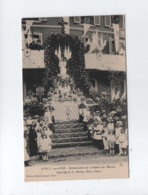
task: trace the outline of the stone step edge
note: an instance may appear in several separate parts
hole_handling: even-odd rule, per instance
[[[93,143],[89,141],[80,141],[78,142],[69,142],[57,143],[53,143],[52,145],[53,149],[56,148],[62,148],[67,147],[68,148],[69,147],[82,146],[86,145],[87,146],[93,145]]]
[[[100,153],[95,151],[93,152],[84,152],[72,153],[58,154],[48,154],[48,158],[61,158],[65,157],[78,156],[91,155],[95,155]]]
[[[54,125],[55,127],[58,126],[64,126],[77,125],[83,125],[83,123],[58,123],[60,124],[55,123]]]
[[[82,137],[69,137],[69,138],[68,137],[65,137],[65,138],[53,138],[51,139],[53,141],[53,143],[64,143],[62,141],[65,140],[66,143],[69,143],[69,142],[74,142],[74,143],[79,141],[84,141],[80,139],[88,139],[88,136],[82,136]],[[56,140],[58,141],[59,140],[59,142],[54,142],[54,141],[56,141]],[[85,140],[85,141],[88,141],[88,140]],[[60,142],[61,141],[61,142]]]
[[[54,139],[54,136],[61,136],[61,134],[67,136],[65,135],[69,136],[73,134],[77,135],[78,133],[78,135],[82,134],[81,137],[83,135],[87,135],[87,131],[84,131],[80,132],[70,132],[66,133],[68,132],[64,133],[56,133],[50,137],[52,138],[53,137]],[[80,136],[78,136],[78,137],[79,137]]]
[[[84,128],[84,126],[80,127],[66,127],[56,128],[54,127],[55,130],[63,130],[76,129],[83,130]]]

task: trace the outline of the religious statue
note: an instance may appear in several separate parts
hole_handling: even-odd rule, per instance
[[[66,67],[67,59],[66,58],[62,58],[59,63],[60,71],[59,77],[64,80],[68,78],[70,77],[68,76]]]

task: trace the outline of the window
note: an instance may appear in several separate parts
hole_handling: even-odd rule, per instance
[[[94,23],[94,17],[92,16],[85,16],[83,17],[82,15],[81,19],[81,23],[84,24],[89,24],[93,25]]]
[[[101,17],[99,16],[94,16],[94,25],[99,25],[100,27],[101,23]]]
[[[34,32],[33,33],[32,38],[34,42],[35,40],[35,43],[39,40],[42,46],[43,43],[42,38],[42,33]]]
[[[74,17],[74,23],[81,23],[81,17]]]
[[[126,16],[122,15],[120,16],[119,25],[120,28],[125,28],[125,17]]]
[[[105,16],[105,26],[107,27],[111,27],[111,16]]]
[[[44,17],[40,18],[39,17],[39,21],[47,21],[47,18],[42,18]]]

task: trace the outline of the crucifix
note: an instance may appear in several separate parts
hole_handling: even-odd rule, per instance
[[[69,23],[65,22],[64,21],[62,17],[62,19],[59,23],[58,21],[58,25],[61,25],[61,33],[64,34],[65,34],[65,25]]]

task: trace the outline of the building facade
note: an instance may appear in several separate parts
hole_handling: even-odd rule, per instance
[[[89,76],[90,88],[90,93],[97,93],[101,95],[105,94],[107,99],[111,101],[114,99],[120,99],[126,96],[126,70],[125,47],[125,16],[120,15],[118,16],[94,16],[72,17],[36,18],[23,18],[22,21],[23,43],[22,53],[23,57],[23,91],[24,97],[31,89],[33,93],[36,93],[36,88],[41,85],[44,71],[45,67],[44,60],[44,56],[45,42],[48,36],[52,34],[61,33],[61,24],[62,18],[64,22],[65,33],[72,35],[77,35],[81,40],[84,44],[85,50],[85,67]]]

